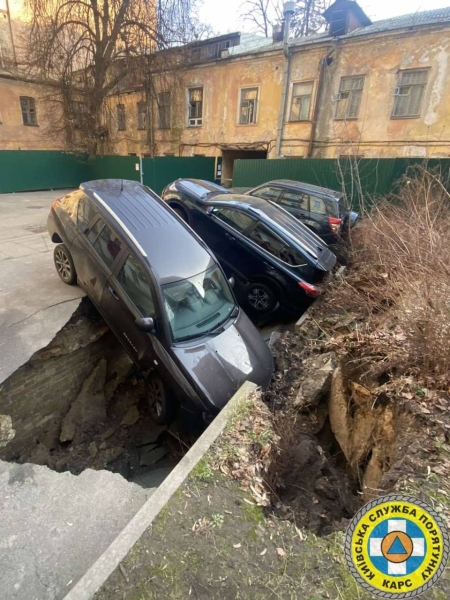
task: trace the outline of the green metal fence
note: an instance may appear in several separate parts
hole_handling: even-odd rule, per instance
[[[84,156],[54,151],[0,151],[0,193],[78,187],[81,182],[97,179],[114,178],[140,180],[139,156],[100,156],[90,159]],[[159,194],[167,184],[180,177],[200,178],[214,181],[215,173],[215,159],[207,157],[157,157],[153,159],[143,159],[143,182]]]
[[[156,157],[152,159],[148,158],[143,158],[143,183],[159,194],[160,194],[166,185],[178,178],[190,178],[205,179],[210,181],[214,181],[215,175],[215,158],[209,157]]]
[[[431,159],[427,160],[419,159],[361,159],[357,161],[346,159],[287,159],[265,160],[256,160],[235,160],[234,167],[233,187],[252,187],[276,179],[289,179],[317,185],[340,191],[345,191],[355,208],[360,208],[361,200],[368,204],[378,196],[386,195],[395,187],[395,183],[406,173],[409,167],[419,164],[426,165],[430,169],[439,168],[445,181],[450,181],[450,159]]]
[[[72,154],[55,151],[0,151],[0,193],[17,192],[23,191],[77,187],[81,182],[89,179],[90,168],[85,157],[76,156]]]

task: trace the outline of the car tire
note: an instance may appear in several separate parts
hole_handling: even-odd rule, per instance
[[[169,425],[173,420],[176,414],[176,410],[177,406],[173,396],[167,386],[158,374],[153,373],[147,378],[146,387],[146,396],[150,413],[154,421],[158,424],[162,424]]]
[[[252,310],[260,314],[266,314],[272,311],[275,307],[278,301],[276,293],[268,286],[262,283],[253,283],[247,288],[246,295],[246,301]]]
[[[53,256],[55,267],[59,276],[63,282],[69,285],[75,285],[77,281],[77,276],[73,260],[70,253],[64,244],[60,244],[55,247]]]
[[[186,211],[182,208],[178,206],[171,206],[172,209],[183,221],[188,222],[188,219]]]

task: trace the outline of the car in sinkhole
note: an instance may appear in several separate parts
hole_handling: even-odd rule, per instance
[[[146,379],[151,414],[159,422],[171,422],[180,403],[195,408],[208,420],[220,411],[246,379],[263,388],[268,387],[273,371],[273,361],[271,352],[254,325],[236,302],[231,283],[207,245],[150,189],[134,181],[107,179],[83,183],[77,190],[54,201],[48,217],[47,227],[51,240],[57,244],[54,250],[54,263],[61,280],[67,284],[80,284]]]
[[[269,314],[279,306],[288,311],[297,312],[304,310],[311,300],[323,293],[322,281],[336,264],[336,257],[322,240],[287,211],[270,201],[256,197],[224,192],[220,186],[203,180],[179,179],[165,187],[161,196],[173,210],[191,226],[217,256],[227,276],[235,279],[237,296],[241,303],[256,313]]]

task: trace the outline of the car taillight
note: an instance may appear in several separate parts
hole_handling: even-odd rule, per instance
[[[330,228],[333,234],[338,235],[340,234],[342,226],[343,221],[339,218],[328,216]]]
[[[313,297],[317,297],[323,294],[323,289],[320,287],[304,282],[298,282],[298,284],[305,292],[308,296]]]

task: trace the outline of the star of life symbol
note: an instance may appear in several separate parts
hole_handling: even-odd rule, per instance
[[[398,519],[388,519],[379,524],[373,531],[369,540],[369,556],[376,568],[387,575],[397,577],[408,575],[417,570],[423,562],[426,552],[426,540],[420,528],[410,520]]]

